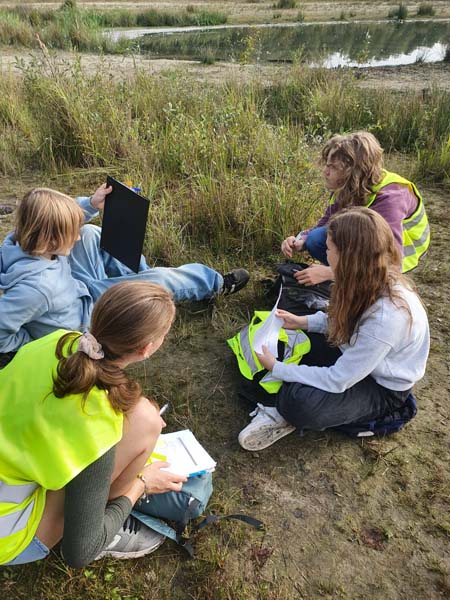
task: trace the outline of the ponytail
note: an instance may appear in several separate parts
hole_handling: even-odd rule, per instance
[[[91,332],[102,348],[104,357],[94,359],[77,349],[81,336],[79,332],[69,332],[61,337],[56,348],[56,356],[58,360],[57,372],[53,379],[53,392],[56,397],[61,398],[70,394],[82,394],[83,405],[93,387],[107,391],[111,406],[118,411],[126,412],[141,398],[142,392],[140,384],[130,379],[123,368],[118,365],[118,360],[127,355],[138,352],[149,343],[161,339],[169,330],[175,316],[175,307],[170,293],[159,285],[145,282],[124,282],[114,286],[105,292],[96,303],[93,311],[91,323]]]

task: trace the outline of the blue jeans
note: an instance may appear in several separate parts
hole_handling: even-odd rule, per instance
[[[312,229],[308,235],[305,244],[305,248],[313,258],[320,261],[323,265],[328,265],[326,253],[326,247],[327,227],[323,226]]]
[[[35,536],[31,541],[29,545],[14,559],[7,563],[2,564],[1,566],[6,566],[19,565],[34,562],[46,558],[50,552],[48,548]]]
[[[80,239],[73,248],[69,256],[69,260],[73,277],[84,282],[87,286],[94,301],[98,299],[102,293],[115,284],[125,281],[144,281],[159,284],[170,291],[173,295],[175,301],[209,299],[221,290],[223,285],[223,278],[221,274],[203,264],[193,263],[174,268],[158,267],[150,268],[142,255],[137,274],[100,248],[101,229],[94,225],[84,225],[80,231]]]

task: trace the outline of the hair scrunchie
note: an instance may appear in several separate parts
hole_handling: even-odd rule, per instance
[[[92,360],[98,360],[104,358],[104,353],[102,349],[102,346],[90,332],[84,332],[79,339],[79,343],[77,351],[82,352],[89,356]]]

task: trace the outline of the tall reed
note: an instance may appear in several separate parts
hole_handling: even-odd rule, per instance
[[[224,12],[202,10],[184,11],[170,11],[155,9],[137,10],[121,9],[105,10],[78,8],[76,4],[65,3],[57,10],[40,10],[20,5],[14,9],[0,8],[0,44],[17,46],[38,47],[37,35],[50,48],[116,52],[122,52],[125,46],[133,46],[133,42],[120,41],[114,42],[104,34],[104,29],[111,27],[189,26],[196,25],[206,26],[226,23],[228,17]]]
[[[6,175],[32,169],[54,172],[76,169],[102,169],[126,180],[131,174],[151,199],[152,233],[148,242],[149,252],[163,262],[175,263],[197,255],[198,249],[256,257],[275,251],[283,236],[312,224],[322,210],[327,197],[314,163],[320,144],[333,133],[365,128],[375,133],[386,149],[412,153],[418,157],[418,174],[434,181],[449,181],[448,150],[450,107],[449,93],[394,95],[384,91],[364,91],[357,87],[351,75],[295,66],[271,86],[258,81],[243,85],[231,84],[213,85],[197,82],[179,72],[162,77],[149,76],[136,69],[131,80],[124,82],[112,79],[100,69],[90,76],[79,65],[59,65],[44,53],[44,59],[23,67],[23,76],[17,79],[10,75],[0,75],[0,168]]]

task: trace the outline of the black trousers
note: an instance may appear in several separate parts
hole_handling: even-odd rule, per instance
[[[368,421],[382,417],[402,407],[406,400],[410,390],[402,391],[395,391],[385,388],[377,383],[372,377],[368,376],[350,388],[341,393],[332,393],[299,383],[284,383],[276,397],[275,405],[282,416],[290,423],[300,429],[321,430],[339,425],[363,421]],[[304,356],[301,364],[313,366],[330,366],[334,364],[341,354],[340,349],[329,346],[324,336],[320,334],[308,333],[311,343],[311,352]]]

